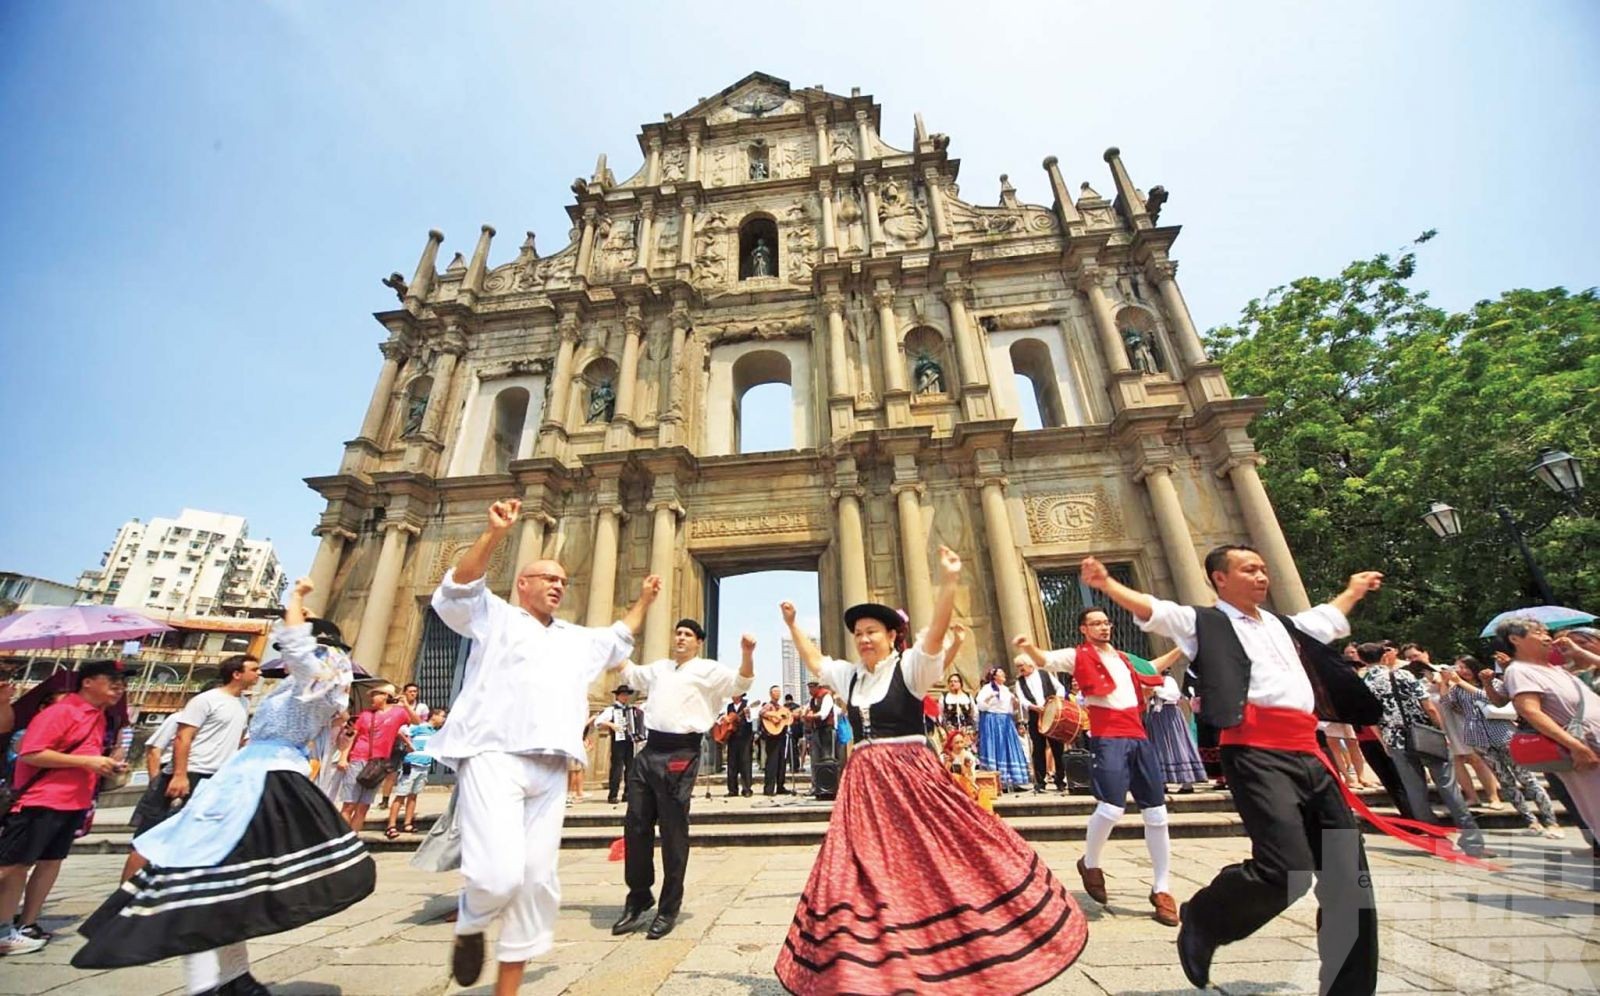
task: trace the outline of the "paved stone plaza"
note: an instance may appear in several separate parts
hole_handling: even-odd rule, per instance
[[[1368,836],[1382,921],[1382,992],[1507,992],[1517,996],[1600,991],[1600,946],[1596,899],[1574,840],[1555,842],[1497,834],[1490,839],[1508,870],[1500,874],[1458,868],[1381,838]],[[707,996],[782,992],[771,972],[815,848],[784,847],[702,848],[692,853],[685,910],[676,932],[659,942],[609,936],[622,894],[622,869],[600,850],[565,850],[562,859],[563,916],[555,952],[531,965],[524,994]],[[445,978],[451,928],[439,918],[453,903],[454,876],[413,873],[400,852],[379,854],[379,891],[356,907],[306,928],[252,942],[255,973],[277,993],[304,996],[429,996],[460,991]],[[1112,841],[1106,866],[1114,904],[1104,911],[1077,892],[1092,921],[1089,945],[1078,962],[1040,993],[1161,993],[1187,990],[1171,948],[1174,934],[1148,918],[1142,842]],[[138,996],[182,992],[178,962],[110,972],[78,972],[66,964],[79,943],[71,928],[107,893],[121,865],[121,856],[77,853],[67,862],[43,924],[58,938],[42,952],[0,960],[0,994],[56,993],[77,996]],[[1315,991],[1314,906],[1309,896],[1255,937],[1220,951],[1212,981],[1228,993],[1296,994]],[[1246,850],[1243,837],[1175,840],[1175,892],[1181,900]],[[1074,886],[1078,844],[1064,841],[1038,847],[1058,874]],[[466,992],[489,994],[489,971],[480,985]]]

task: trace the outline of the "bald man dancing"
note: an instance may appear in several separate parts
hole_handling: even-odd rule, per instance
[[[644,579],[639,598],[620,621],[608,627],[586,628],[555,618],[568,582],[564,568],[554,560],[534,561],[517,572],[514,607],[487,590],[484,578],[491,556],[517,521],[521,502],[512,498],[491,505],[486,529],[443,580],[432,599],[433,609],[451,629],[473,641],[461,691],[451,710],[450,722],[432,737],[430,752],[456,769],[464,885],[459,900],[451,974],[460,986],[474,985],[483,969],[485,928],[499,919],[497,996],[512,996],[520,986],[526,961],[551,949],[560,896],[556,867],[565,805],[568,759],[588,760],[581,734],[587,714],[587,687],[605,670],[621,664],[633,651],[633,638],[662,585],[658,576]]]

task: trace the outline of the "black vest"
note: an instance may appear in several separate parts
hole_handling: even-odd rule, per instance
[[[1236,726],[1242,721],[1249,688],[1251,663],[1227,614],[1217,607],[1195,607],[1197,652],[1188,669],[1193,692],[1200,698],[1199,719],[1221,730]],[[1383,707],[1352,666],[1333,650],[1299,630],[1288,617],[1273,613],[1285,627],[1296,647],[1311,684],[1315,699],[1315,712],[1320,720],[1364,725],[1379,723]]]
[[[1047,699],[1052,696],[1057,695],[1065,696],[1065,690],[1057,685],[1057,683],[1049,673],[1042,669],[1038,669],[1035,673],[1040,676],[1041,693]],[[1019,677],[1017,681],[1018,695],[1032,705],[1042,705],[1043,702],[1035,701],[1028,692],[1028,686],[1024,678]]]
[[[905,681],[898,654],[893,662],[894,672],[890,680],[890,685],[883,699],[867,708],[870,724],[865,723],[861,708],[849,704],[847,712],[853,731],[859,740],[906,736],[922,736],[925,731],[922,701],[911,692]],[[851,701],[860,674],[854,674],[847,692],[847,702]]]

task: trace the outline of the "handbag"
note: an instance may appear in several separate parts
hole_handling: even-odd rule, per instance
[[[8,782],[0,781],[0,827],[4,825],[17,801],[37,782],[52,771],[62,769],[36,769],[32,776],[18,788],[13,789]],[[62,753],[73,754],[92,736],[92,728],[70,748]]]
[[[1552,773],[1562,773],[1574,770],[1575,766],[1569,751],[1550,738],[1538,732],[1520,731],[1513,735],[1508,747],[1513,762],[1528,771]],[[1574,683],[1579,685],[1578,708],[1573,718],[1565,727],[1566,732],[1580,740],[1584,739],[1583,726],[1585,703],[1582,684],[1573,676]]]
[[[1445,732],[1427,723],[1415,722],[1407,722],[1405,728],[1405,751],[1430,760],[1439,761],[1447,760],[1451,757]],[[1390,693],[1403,720],[1406,715],[1395,687],[1393,672],[1390,672]]]
[[[368,758],[356,776],[356,781],[359,786],[366,789],[376,789],[392,771],[392,763],[387,757],[381,758]],[[369,752],[373,745],[372,736],[372,729],[370,725],[367,736],[369,744]]]

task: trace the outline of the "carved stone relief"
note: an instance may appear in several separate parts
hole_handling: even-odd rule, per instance
[[[617,219],[606,218],[601,221],[597,233],[601,246],[599,271],[602,277],[622,273],[634,263],[637,253],[634,225],[631,219]]]
[[[658,222],[659,232],[652,258],[652,266],[670,266],[676,263],[679,249],[680,215],[673,213],[663,218]]]
[[[661,162],[661,179],[663,183],[672,183],[681,182],[686,179],[687,157],[685,149],[675,147],[664,151]]]
[[[858,254],[863,253],[866,240],[865,235],[864,214],[859,199],[853,187],[842,188],[839,192],[839,202],[836,214],[836,225],[840,251],[842,255]]]
[[[702,288],[726,283],[727,256],[724,246],[728,230],[728,219],[719,211],[711,211],[698,223],[695,238],[695,258],[693,262],[692,282]]]
[[[857,159],[857,153],[854,129],[848,126],[835,128],[830,134],[831,146],[830,162],[836,162],[853,161]]]
[[[695,539],[738,536],[804,533],[811,532],[818,521],[809,510],[795,510],[710,518],[690,517],[690,536]]]
[[[1110,502],[1103,489],[1098,488],[1084,492],[1024,496],[1024,502],[1030,539],[1035,543],[1073,542],[1094,539],[1118,539],[1124,536],[1124,527],[1119,510]]]
[[[442,579],[445,571],[452,567],[466,551],[474,545],[475,539],[457,543],[446,540],[438,544],[434,559],[430,566],[428,586],[436,588]],[[512,555],[511,548],[514,544],[501,543],[496,548],[490,559],[486,575],[492,579],[500,577],[504,572],[509,559]]]
[[[900,243],[913,245],[919,242],[928,230],[927,212],[917,201],[897,180],[889,179],[881,189],[878,215],[883,233],[889,239]]]

